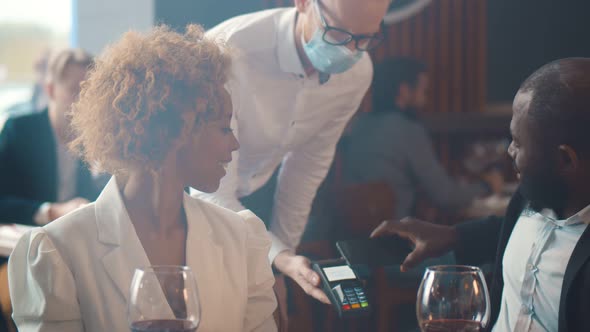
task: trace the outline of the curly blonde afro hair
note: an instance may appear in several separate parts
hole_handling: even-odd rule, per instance
[[[157,171],[184,127],[183,112],[197,112],[197,123],[206,120],[220,109],[221,93],[229,71],[230,58],[226,49],[215,41],[205,38],[203,29],[198,25],[188,25],[184,34],[175,32],[166,26],[159,26],[144,34],[132,31],[127,33],[117,42],[107,48],[96,60],[95,66],[82,86],[79,101],[74,104],[71,116],[71,125],[74,138],[69,147],[80,154],[85,161],[103,171],[115,174],[134,169]]]

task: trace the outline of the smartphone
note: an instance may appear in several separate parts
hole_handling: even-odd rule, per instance
[[[353,267],[367,266],[371,268],[398,265],[402,264],[406,257],[413,249],[412,243],[405,239],[398,236],[387,236],[389,237],[359,239],[349,240],[337,241],[336,246],[342,256],[347,262],[349,266]]]

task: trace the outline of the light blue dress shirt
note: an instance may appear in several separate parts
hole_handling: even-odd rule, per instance
[[[543,210],[540,214],[529,209],[525,209],[518,220],[509,240],[503,259],[503,271],[504,285],[500,313],[493,332],[514,331],[558,331],[558,318],[561,290],[565,271],[571,255],[578,241],[590,220],[590,205],[566,220],[557,220],[555,214],[549,210]]]

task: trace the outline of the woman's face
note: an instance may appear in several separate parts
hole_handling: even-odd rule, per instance
[[[221,178],[226,174],[226,168],[232,158],[231,153],[239,148],[239,144],[230,127],[232,115],[232,105],[230,96],[225,89],[222,89],[222,101],[218,104],[221,109],[215,110],[215,116],[211,119],[195,126],[186,144],[179,152],[179,159],[178,170],[183,176],[186,185],[193,187],[200,191],[207,192],[214,192],[218,189]]]

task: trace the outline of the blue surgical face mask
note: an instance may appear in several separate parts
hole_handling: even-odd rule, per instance
[[[354,64],[360,60],[362,56],[362,52],[357,50],[353,51],[343,45],[333,45],[326,43],[323,39],[323,33],[320,29],[316,29],[309,42],[306,43],[303,36],[303,32],[301,35],[301,40],[304,51],[312,65],[317,71],[328,74],[335,74],[342,73],[350,69]]]

